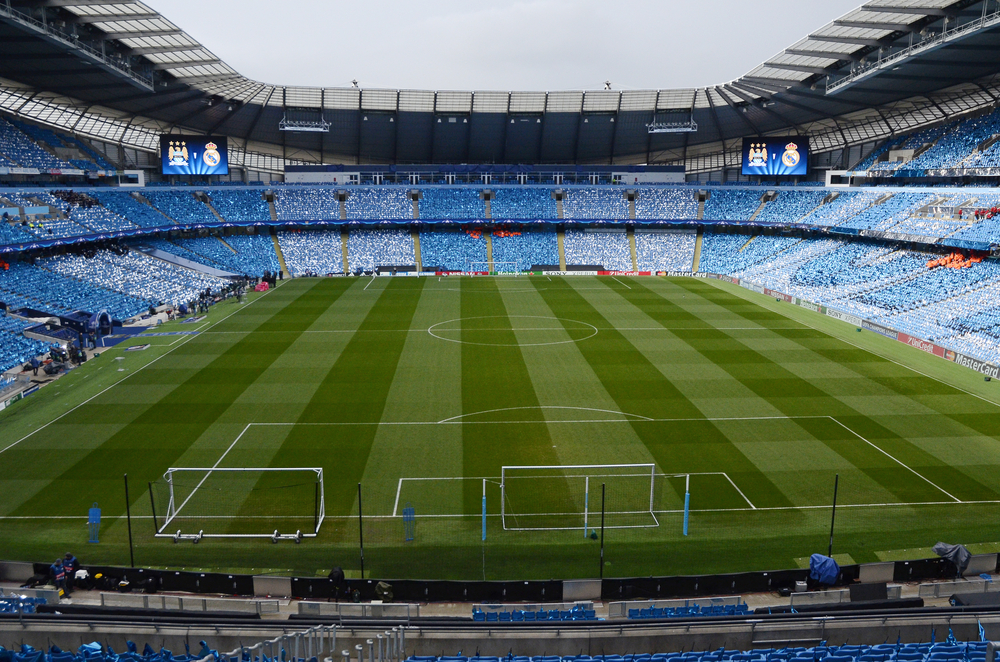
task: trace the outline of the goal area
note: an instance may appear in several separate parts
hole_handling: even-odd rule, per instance
[[[656,497],[657,476],[655,464],[621,464],[608,465],[503,466],[501,473],[501,518],[504,530],[517,531],[544,530],[581,530],[586,534],[602,526],[602,491],[603,495],[603,528],[647,528],[660,526],[654,508]]]
[[[160,480],[150,483],[149,490],[156,536],[196,542],[202,538],[264,538],[300,541],[304,538],[316,537],[325,517],[323,468],[169,468]]]

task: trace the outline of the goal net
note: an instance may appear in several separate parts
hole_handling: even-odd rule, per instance
[[[511,275],[516,276],[521,274],[517,262],[501,262],[495,261],[493,262],[469,262],[468,272],[472,273],[487,273],[495,275]]]
[[[325,516],[323,468],[169,468],[161,480],[149,484],[156,536],[196,541],[201,538],[245,538],[300,539],[317,535]]]
[[[602,514],[602,485],[604,496],[604,528],[635,528],[660,526],[654,511],[657,476],[654,464],[503,466],[501,478],[501,517],[504,530],[580,530],[585,532],[600,529]]]

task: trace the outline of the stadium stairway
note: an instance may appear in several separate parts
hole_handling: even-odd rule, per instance
[[[485,219],[492,219],[491,201],[488,197],[484,200],[485,210]],[[418,235],[414,234],[415,238]]]
[[[737,252],[742,253],[757,237],[757,235],[752,235],[740,248]]]
[[[349,255],[348,244],[349,232],[346,228],[341,230],[341,237],[342,257],[343,271],[345,274],[349,272]]]
[[[416,266],[418,273],[422,272],[422,265],[421,250],[419,238],[419,231],[415,230],[411,230],[410,233],[413,242]],[[489,200],[486,201],[487,209],[487,217],[489,217]]]
[[[206,194],[203,201],[206,206],[218,220],[221,223],[226,223],[226,221],[214,207],[211,202],[210,198]]]
[[[291,277],[290,273],[285,262],[283,254],[276,234],[272,234],[271,236],[275,252],[278,259],[281,270],[285,277]],[[271,211],[273,215],[275,213],[273,203],[269,203],[271,206]]]
[[[491,233],[487,232],[483,233],[485,239],[486,245],[486,250],[487,268],[489,272],[494,272],[493,253],[492,240]]]
[[[634,272],[638,272],[638,267],[636,245],[634,227],[628,227],[626,231],[629,244],[632,265],[632,269]],[[634,215],[634,202],[630,200],[630,214]]]
[[[767,204],[766,198],[761,201],[759,205],[752,215],[749,218],[747,222],[753,222],[756,218],[763,210]]]
[[[273,197],[269,197],[268,202],[269,211],[270,215],[272,221],[277,221],[278,218]]]
[[[215,238],[220,242],[220,243],[235,254],[238,254],[238,251],[237,251],[227,242],[220,236]]]
[[[697,273],[699,269],[701,255],[703,242],[703,228],[698,228],[696,236],[695,246],[692,264],[692,272]]]
[[[705,201],[700,199],[698,203],[697,212],[697,220],[704,220]]]
[[[557,232],[557,243],[560,271],[566,271],[565,244],[565,230],[560,228]],[[560,210],[559,213],[561,219],[561,202],[557,201]]]

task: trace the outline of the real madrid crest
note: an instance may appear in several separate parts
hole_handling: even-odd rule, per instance
[[[782,162],[786,167],[793,168],[799,164],[800,157],[796,143],[789,143],[786,147],[786,149],[782,156]]]
[[[206,150],[203,155],[203,159],[206,164],[211,167],[218,166],[221,161],[221,156],[217,149],[217,145],[213,142],[206,143]]]

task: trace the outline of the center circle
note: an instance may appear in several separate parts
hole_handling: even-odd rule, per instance
[[[499,347],[527,347],[556,345],[580,342],[598,335],[598,328],[585,322],[563,318],[539,316],[514,316],[489,316],[458,318],[437,323],[426,329],[430,335],[441,340],[463,344]],[[488,342],[492,337],[501,334],[521,334],[527,342],[518,342],[516,338],[509,342]],[[462,338],[463,332],[467,339]]]

